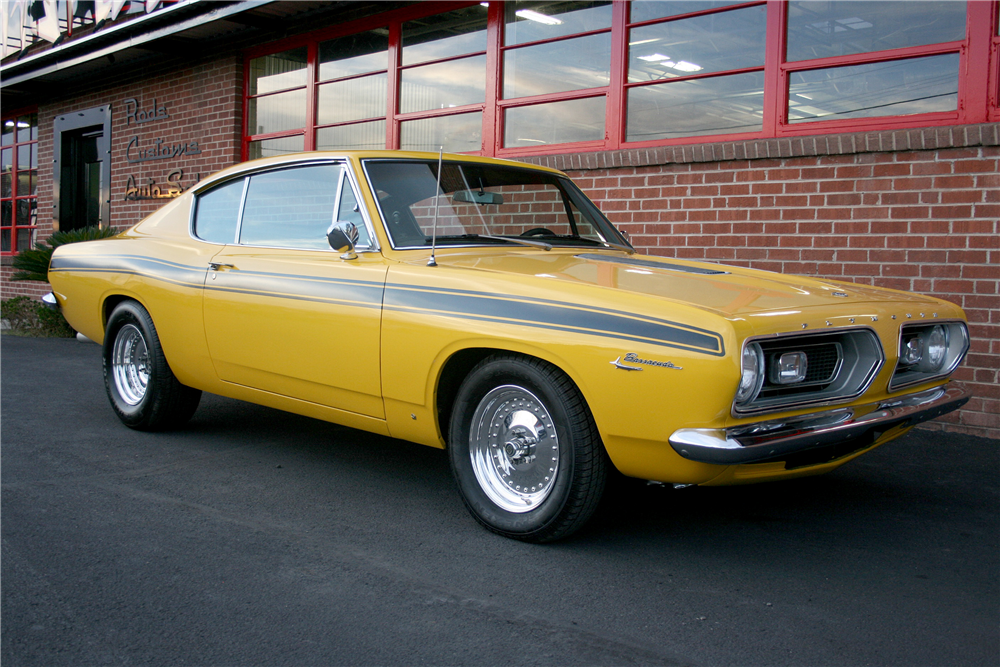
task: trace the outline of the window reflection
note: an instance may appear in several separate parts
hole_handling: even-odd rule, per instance
[[[505,3],[505,45],[514,45],[556,38],[574,34],[611,28],[611,2],[560,2],[519,0]]]
[[[861,53],[963,40],[966,32],[966,3],[951,1],[904,2],[824,0],[790,2],[788,9],[787,61],[793,61]]]
[[[610,81],[610,63],[611,35],[606,33],[548,43],[507,51],[504,58],[504,98],[508,99],[557,92],[607,86]]]
[[[316,144],[317,150],[377,150],[386,148],[386,124],[384,120],[317,129]]]
[[[306,67],[307,51],[305,47],[302,47],[276,54],[255,58],[250,61],[249,95],[255,95],[306,85]]]
[[[324,42],[319,45],[319,80],[326,80],[350,76],[388,69],[388,38],[389,32],[387,28],[380,28],[374,30],[347,36]]]
[[[957,109],[959,54],[946,54],[937,56],[798,72],[790,74],[788,118],[790,123],[843,118],[864,118],[881,116],[953,111]]]
[[[265,157],[269,157],[296,152],[302,152],[304,149],[304,137],[300,135],[295,136],[249,142],[249,150],[249,159],[255,159]]]
[[[643,141],[715,134],[728,134],[761,131],[762,125],[764,75],[761,71],[736,75],[705,78],[632,88],[628,94],[627,132],[626,141]]]
[[[404,66],[413,64],[487,50],[487,8],[479,5],[466,8],[407,22],[402,27],[403,54],[402,61]]]
[[[384,117],[386,111],[387,77],[386,73],[320,85],[319,89],[318,124],[324,124],[380,117]]]
[[[739,4],[746,0],[727,0],[721,1],[699,0],[679,0],[667,1],[643,0],[630,3],[630,21],[635,22],[640,22],[728,6],[728,5]]]
[[[431,151],[436,152],[442,147],[447,152],[473,152],[482,150],[482,113],[477,112],[408,121],[401,124],[401,149],[406,150]]]
[[[657,24],[631,30],[629,40],[629,82],[635,82],[674,78],[764,65],[766,29],[766,6],[758,6]]]
[[[606,97],[595,97],[506,109],[505,117],[504,142],[505,147],[522,147],[601,140],[605,135],[605,117]]]
[[[408,69],[401,71],[400,112],[405,113],[436,109],[442,109],[485,102],[486,56],[482,55]]]
[[[302,89],[258,98],[249,99],[249,132],[254,135],[265,134],[292,129],[304,128],[306,112],[306,91]]]

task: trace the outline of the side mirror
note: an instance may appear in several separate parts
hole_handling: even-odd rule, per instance
[[[355,252],[355,245],[358,241],[359,235],[358,229],[354,223],[347,221],[339,221],[332,224],[327,233],[328,243],[333,250],[343,253],[341,259],[349,260],[358,258]]]

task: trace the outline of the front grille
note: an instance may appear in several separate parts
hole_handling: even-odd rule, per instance
[[[764,358],[764,382],[756,398],[744,405],[733,404],[733,412],[735,416],[768,412],[817,403],[827,403],[852,399],[865,391],[884,362],[884,353],[877,337],[871,329],[863,328],[801,334],[793,334],[761,338],[752,341],[760,345]],[[800,352],[806,354],[806,376],[801,382],[783,385],[773,381],[769,371],[782,354]]]

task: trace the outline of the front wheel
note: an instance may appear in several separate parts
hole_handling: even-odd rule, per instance
[[[122,422],[133,429],[148,431],[163,430],[182,425],[194,414],[200,400],[201,392],[180,383],[173,374],[166,360],[151,318],[145,308],[135,301],[124,301],[115,308],[108,321],[103,348],[103,367],[106,390],[113,409]]]
[[[592,516],[603,491],[606,475],[606,462],[601,440],[582,396],[567,375],[543,361],[511,354],[497,354],[483,360],[470,373],[459,390],[452,414],[449,443],[451,465],[463,500],[474,517],[488,529],[508,537],[533,542],[543,542],[565,537],[578,529]]]

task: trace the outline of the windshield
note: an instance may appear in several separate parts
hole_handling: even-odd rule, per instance
[[[370,160],[365,162],[365,169],[394,248],[430,247],[436,230],[437,245],[501,244],[534,241],[540,245],[592,247],[627,243],[582,192],[567,179],[549,173],[496,165],[450,162],[443,162],[439,191],[437,184],[437,161],[414,161]]]

